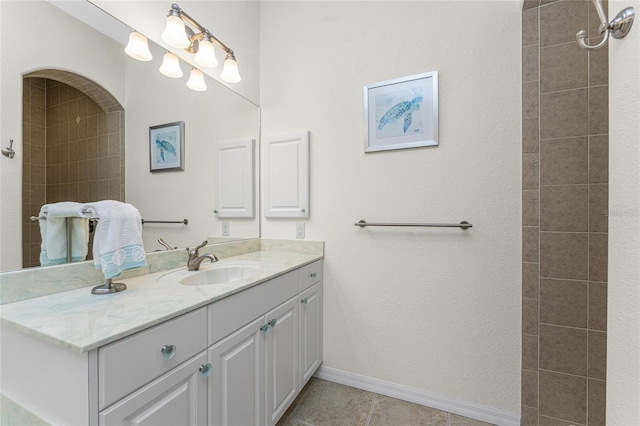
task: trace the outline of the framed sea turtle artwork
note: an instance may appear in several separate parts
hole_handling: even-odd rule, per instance
[[[184,171],[184,138],[185,126],[183,121],[176,122],[149,127],[150,159],[150,172],[169,171]]]
[[[432,146],[438,146],[438,71],[434,71],[388,80],[370,84],[364,86],[364,107],[365,153],[372,152]]]

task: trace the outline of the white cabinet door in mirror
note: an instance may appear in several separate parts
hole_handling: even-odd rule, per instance
[[[309,218],[309,131],[290,134],[267,138],[265,142],[265,178],[264,195],[265,199],[264,216],[274,218]]]
[[[241,141],[218,144],[216,150],[216,213],[218,218],[254,218],[254,153],[255,139]]]

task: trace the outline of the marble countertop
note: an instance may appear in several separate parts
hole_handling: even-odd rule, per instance
[[[182,285],[179,281],[188,273],[185,267],[114,281],[126,283],[128,289],[122,292],[108,295],[91,295],[90,286],[8,304],[0,306],[0,319],[3,325],[7,325],[33,336],[77,352],[86,352],[203,306],[322,258],[321,254],[272,251],[261,250],[225,258],[213,264],[204,261],[199,270],[204,271],[227,264],[257,262],[259,269],[256,279],[222,284],[195,286]]]

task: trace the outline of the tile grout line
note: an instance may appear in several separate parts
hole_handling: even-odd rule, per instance
[[[373,413],[376,401],[377,401],[378,396],[379,395],[375,393],[372,395],[374,395],[365,425],[368,426],[369,426]]]

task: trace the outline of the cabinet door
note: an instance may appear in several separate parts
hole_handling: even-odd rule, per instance
[[[203,353],[188,361],[144,387],[99,413],[99,425],[152,425],[156,426],[195,425],[205,425],[207,416],[207,402],[206,398],[207,386],[207,378],[202,375],[199,370],[206,362],[206,352]]]
[[[264,207],[264,217],[282,217],[309,218],[309,131],[275,137],[265,138]]]
[[[234,426],[238,425],[247,426],[260,426],[264,424],[264,334],[261,328],[264,324],[264,318],[260,317],[235,333],[217,343],[209,349],[209,360],[213,368],[210,378],[209,399],[209,424],[217,426]]]
[[[322,290],[322,282],[320,282],[300,294],[300,312],[299,316],[300,320],[300,376],[301,380],[300,387],[301,389],[314,373],[322,361],[323,335],[323,324],[322,317],[323,313]]]
[[[265,320],[270,326],[266,334],[266,383],[267,425],[274,425],[294,400],[298,390],[298,301],[296,296],[265,315]]]

